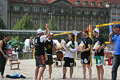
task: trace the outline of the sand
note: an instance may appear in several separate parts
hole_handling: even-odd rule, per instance
[[[19,80],[34,80],[34,76],[35,64],[35,60],[33,59],[30,59],[26,60],[20,60],[21,64],[20,65],[20,70],[10,70],[9,61],[7,63],[5,71],[5,75],[10,74],[8,75],[12,75],[16,73],[20,73],[24,75],[25,77],[26,75],[26,79],[16,79]],[[74,67],[73,79],[71,80],[82,80],[83,73],[82,72],[82,66],[79,59],[78,61],[77,59],[77,65],[78,66]],[[62,71],[62,67],[53,67],[52,78],[51,80],[62,80],[62,74],[63,76]],[[109,65],[105,66],[104,67],[104,80],[111,80],[111,74],[112,66],[107,66]],[[97,80],[97,73],[95,65],[93,63],[92,70],[92,80]],[[49,80],[48,77],[49,77],[48,74],[49,76],[48,65],[44,73],[44,80]],[[65,80],[70,80],[69,77],[69,67],[67,73],[67,79]],[[117,80],[120,80],[120,75],[119,77],[120,71],[120,69],[118,69],[118,75]],[[13,80],[15,79],[10,79],[5,78],[5,79],[2,80]],[[87,74],[86,74],[87,76],[87,80],[89,76],[88,74],[88,71],[87,69]]]

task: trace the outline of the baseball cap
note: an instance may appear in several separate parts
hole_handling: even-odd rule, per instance
[[[44,31],[42,29],[38,29],[37,32],[37,34],[44,33]]]
[[[99,30],[100,29],[96,28],[93,30],[98,33],[99,36]]]
[[[116,24],[115,23],[114,28],[120,28],[120,24]]]

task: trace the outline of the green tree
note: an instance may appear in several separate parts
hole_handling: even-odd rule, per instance
[[[103,26],[105,27],[101,27],[99,28],[100,32],[100,34],[103,38],[104,36],[105,41],[108,41],[109,37],[108,38],[109,32],[109,26]]]
[[[16,30],[28,30],[33,29],[33,24],[31,20],[29,15],[27,14],[29,13],[26,13],[21,20],[19,20],[16,24],[13,29]]]
[[[52,18],[49,22],[50,31],[51,30],[57,30],[57,26],[54,20],[54,18]]]
[[[2,19],[0,14],[0,29],[6,29],[6,27],[3,20]],[[2,40],[3,36],[0,32],[0,40]]]
[[[5,29],[6,27],[0,15],[0,29]]]
[[[26,13],[21,20],[19,20],[13,28],[15,30],[29,30],[33,29],[33,24],[28,14],[29,13]],[[18,37],[14,37],[13,39],[19,41],[24,41],[25,40],[27,36],[16,36]]]
[[[40,26],[40,29],[45,30],[45,24],[43,20]]]

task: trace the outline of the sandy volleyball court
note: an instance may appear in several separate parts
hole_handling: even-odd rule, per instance
[[[34,80],[34,76],[35,64],[35,60],[31,59],[27,60],[20,60],[21,64],[20,65],[20,70],[17,70],[13,71],[15,70],[10,70],[9,63],[9,61],[6,66],[5,75],[8,75],[6,74],[13,75],[16,71],[16,73],[20,73],[24,75],[25,77],[26,75],[26,79],[23,80],[33,80]],[[81,60],[77,60],[77,65],[78,66],[74,67],[73,80],[82,80],[83,73],[82,72],[82,67],[80,61]],[[53,67],[52,79],[50,80],[62,80],[62,67]],[[113,67],[109,66],[104,66],[105,73],[104,74],[104,80],[111,80],[111,68]],[[97,80],[97,74],[96,69],[94,64],[93,63],[92,70],[92,80]],[[44,74],[44,80],[49,80],[48,77],[49,77],[48,74],[48,65],[47,67]],[[120,75],[119,77],[120,72],[120,68],[118,71],[118,76],[117,80],[120,80]],[[69,77],[69,70],[67,73],[67,79],[65,80],[70,80]],[[88,75],[88,70],[87,73],[87,80],[89,76]],[[11,80],[11,79],[2,79],[5,80]],[[23,79],[16,79],[18,80],[22,80]],[[13,78],[12,80],[15,80]]]

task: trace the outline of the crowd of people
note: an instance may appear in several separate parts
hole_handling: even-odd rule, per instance
[[[86,68],[88,68],[89,74],[89,80],[92,80],[92,70],[90,65],[91,61],[90,62],[91,58],[90,56],[91,54],[91,49],[93,44],[94,46],[93,50],[94,54],[95,63],[97,70],[97,80],[103,80],[104,74],[104,67],[103,69],[104,61],[104,55],[105,41],[103,37],[101,35],[100,37],[100,32],[98,28],[95,28],[93,31],[94,38],[93,42],[92,40],[89,36],[88,30],[86,29],[82,30],[82,32],[83,40],[82,38],[80,44],[73,39],[75,39],[75,35],[72,33],[71,32],[68,36],[68,40],[66,42],[62,43],[62,45],[61,47],[65,54],[64,53],[63,66],[63,74],[62,78],[65,79],[66,79],[66,76],[67,68],[70,68],[70,79],[72,79],[73,72],[74,72],[75,60],[75,55],[76,51],[80,51],[81,57],[81,61],[83,68],[83,80],[86,80]],[[50,33],[49,26],[47,23],[45,27],[46,29],[45,34],[42,29],[38,29],[37,31],[37,35],[34,42],[33,46],[35,49],[35,59],[36,63],[35,74],[35,80],[42,80],[43,78],[43,74],[46,68],[46,65],[50,66],[49,67],[49,79],[51,79],[52,72],[53,56],[52,58],[53,48],[55,44],[52,39],[54,36],[54,34],[52,33]],[[120,25],[118,24],[114,25],[113,28],[114,34],[113,32],[109,34],[109,40],[110,44],[116,43],[115,44],[115,54],[113,62],[112,73],[112,80],[116,80],[117,76],[117,72],[120,62]],[[0,43],[0,70],[1,78],[4,78],[3,74],[4,74],[5,67],[8,57],[6,42],[8,41],[9,37],[9,35],[5,35],[3,39]],[[11,48],[10,45],[9,48]]]

